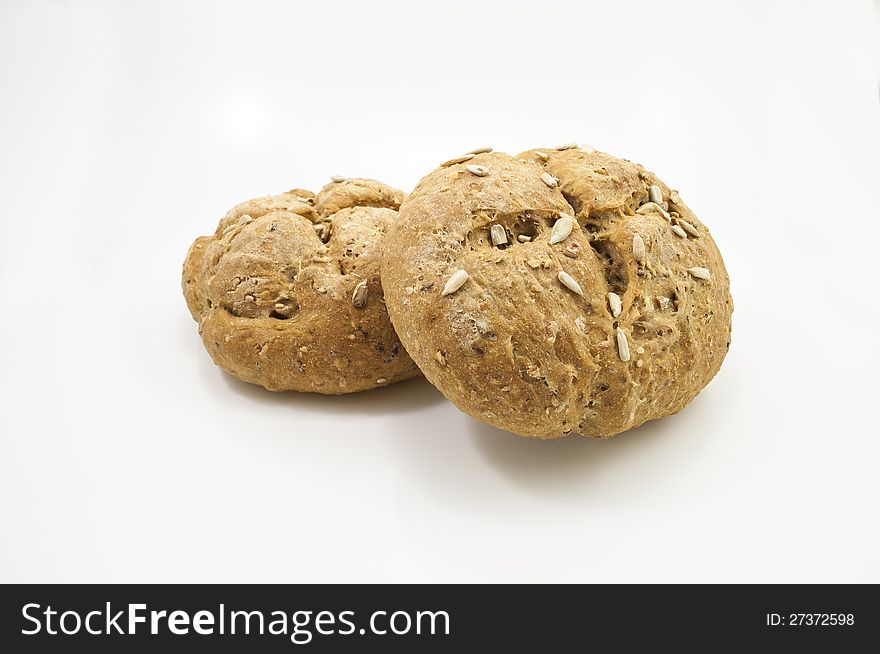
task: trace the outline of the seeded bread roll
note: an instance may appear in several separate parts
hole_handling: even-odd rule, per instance
[[[428,379],[461,410],[492,425],[520,435],[549,439],[573,433],[605,438],[683,409],[716,373],[729,347],[732,308],[727,271],[710,233],[675,192],[640,165],[586,148],[567,146],[529,151],[515,158],[502,153],[484,153],[450,162],[425,177],[401,207],[400,217],[390,232],[381,274],[389,313],[402,343]]]
[[[349,393],[386,385],[415,376],[419,372],[400,344],[386,313],[379,271],[387,231],[405,194],[378,182],[364,179],[340,179],[325,186],[317,195],[297,188],[281,195],[255,199],[236,206],[220,222],[214,235],[200,237],[192,244],[183,266],[183,291],[190,312],[199,325],[202,340],[216,364],[239,379],[276,391],[308,391],[329,394]]]

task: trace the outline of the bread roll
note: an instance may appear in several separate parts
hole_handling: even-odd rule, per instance
[[[325,186],[317,195],[298,189],[276,196],[259,198],[236,206],[223,218],[213,235],[200,237],[192,244],[183,266],[183,290],[191,315],[197,321],[204,344],[215,363],[236,378],[276,391],[307,391],[330,394],[348,393],[383,386],[418,375],[417,369],[400,344],[387,315],[380,278],[380,261],[387,231],[405,194],[378,182],[364,179],[341,179]]]
[[[425,177],[400,208],[400,216],[390,234],[381,273],[389,314],[403,345],[430,382],[463,411],[480,420],[519,435],[548,439],[575,433],[603,439],[683,409],[716,374],[730,346],[732,304],[728,277],[720,254],[708,230],[676,193],[643,166],[589,149],[569,146],[531,150],[515,157],[489,151],[447,163]]]

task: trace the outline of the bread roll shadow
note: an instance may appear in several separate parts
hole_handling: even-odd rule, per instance
[[[289,392],[271,392],[255,385],[246,383],[224,373],[222,376],[228,388],[233,392],[258,405],[287,405],[294,411],[300,410],[332,416],[341,413],[354,413],[366,415],[376,415],[417,411],[445,400],[441,394],[421,376],[383,387],[360,392],[340,395],[324,395],[317,393]]]
[[[586,484],[595,484],[600,476],[606,481],[617,478],[624,486],[635,477],[639,479],[638,487],[647,488],[663,484],[666,475],[680,475],[681,469],[693,465],[694,451],[710,436],[703,427],[699,409],[702,398],[698,397],[687,410],[675,417],[650,421],[617,438],[603,439],[584,438],[578,435],[544,441],[525,437],[511,438],[509,433],[475,420],[469,424],[475,447],[490,465],[516,484],[534,490],[539,494],[566,495],[574,501],[580,498],[570,493]]]

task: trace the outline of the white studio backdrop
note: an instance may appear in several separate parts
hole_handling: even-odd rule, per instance
[[[880,581],[877,391],[877,287],[880,156],[875,8],[868,2],[442,2],[5,2],[0,3],[0,286],[3,290],[0,380],[0,582],[647,581]],[[732,350],[718,376],[685,411],[605,442],[576,438],[540,443],[499,432],[460,413],[422,379],[346,398],[272,393],[234,381],[210,363],[180,293],[180,268],[188,246],[238,201],[295,187],[318,189],[334,174],[374,177],[407,190],[441,161],[483,144],[510,152],[576,140],[645,164],[679,192],[711,229],[729,269],[735,306]]]

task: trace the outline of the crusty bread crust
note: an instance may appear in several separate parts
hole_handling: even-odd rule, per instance
[[[554,438],[574,433],[604,438],[681,410],[715,376],[729,347],[732,308],[728,277],[720,254],[707,229],[673,191],[640,165],[589,149],[548,147],[512,156],[492,152],[442,167],[426,176],[403,204],[389,238],[381,274],[388,310],[402,343],[428,379],[461,410],[492,425],[527,437]],[[559,243],[549,244],[557,219],[566,214],[576,218],[568,236],[566,223],[555,229]],[[499,225],[495,232],[498,245],[493,245],[490,228]],[[650,193],[661,205],[648,205]]]
[[[299,188],[277,196],[258,198],[236,206],[221,221],[214,235],[200,237],[192,244],[183,266],[183,291],[189,310],[198,323],[203,342],[216,364],[239,379],[276,391],[294,390],[333,394],[348,393],[382,386],[415,376],[419,371],[402,348],[386,313],[379,273],[386,233],[405,194],[378,182],[361,178],[329,183],[316,195]]]

